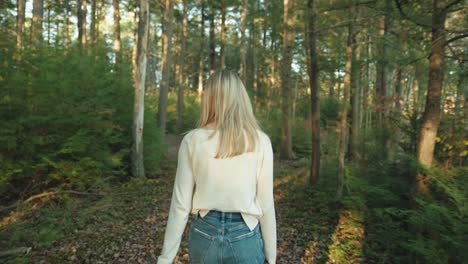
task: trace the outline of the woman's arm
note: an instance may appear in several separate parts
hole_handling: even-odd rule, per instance
[[[185,229],[191,209],[193,189],[195,184],[191,165],[191,156],[189,150],[189,143],[186,135],[183,139],[180,146],[178,154],[178,161],[177,168],[169,213],[165,234],[163,248],[161,254],[158,258],[157,264],[172,264],[179,249],[183,233]]]
[[[257,185],[257,195],[263,214],[259,220],[263,239],[264,239],[265,253],[266,258],[269,264],[275,264],[276,260],[277,237],[275,211],[273,189],[273,153],[271,141],[267,135],[264,145],[263,159],[261,163],[261,167]]]

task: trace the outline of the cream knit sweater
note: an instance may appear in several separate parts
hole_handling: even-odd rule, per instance
[[[224,159],[214,159],[219,138],[218,130],[212,139],[207,138],[215,130],[204,128],[197,128],[188,132],[182,140],[178,154],[178,162],[168,219],[164,239],[163,249],[156,264],[172,264],[179,249],[183,233],[189,218],[189,213],[204,216],[211,210],[216,210],[228,212],[240,212],[251,231],[260,223],[264,245],[264,253],[269,264],[276,264],[277,234],[273,190],[273,153],[270,139],[267,134],[258,130],[260,140],[259,148],[254,152],[248,152],[237,156]]]

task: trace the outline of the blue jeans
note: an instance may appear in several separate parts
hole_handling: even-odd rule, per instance
[[[192,219],[188,237],[189,261],[190,264],[262,264],[266,261],[263,249],[264,245],[259,224],[251,231],[244,221],[240,213],[236,213],[222,212],[212,210],[202,218],[200,215],[194,215]]]

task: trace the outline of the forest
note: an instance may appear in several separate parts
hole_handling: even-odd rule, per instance
[[[461,0],[73,0],[3,0],[0,6],[0,263],[154,263],[161,251],[176,169],[179,145],[184,133],[195,128],[200,112],[200,100],[206,79],[216,70],[227,68],[237,71],[249,94],[254,112],[262,128],[271,140],[274,152],[274,187],[278,240],[278,263],[468,263],[468,126],[466,98],[468,94],[468,2]],[[187,239],[184,235],[175,263],[188,263]]]

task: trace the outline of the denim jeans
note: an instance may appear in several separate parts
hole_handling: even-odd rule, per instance
[[[259,224],[251,231],[244,221],[240,213],[221,212],[212,210],[202,218],[200,215],[194,215],[192,219],[188,237],[189,261],[190,264],[262,264],[266,261],[263,249],[264,243],[261,234],[261,230]]]

